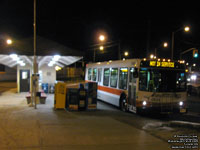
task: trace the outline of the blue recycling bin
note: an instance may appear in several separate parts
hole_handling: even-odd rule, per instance
[[[42,90],[46,93],[48,93],[48,83],[42,83]]]

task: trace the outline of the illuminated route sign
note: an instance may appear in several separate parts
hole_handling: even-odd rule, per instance
[[[174,62],[168,62],[154,61],[150,61],[149,64],[149,66],[156,67],[165,67],[174,68],[175,64],[174,66]]]
[[[150,60],[143,60],[142,62],[141,60],[140,67],[144,67],[157,68],[164,68],[179,69],[184,69],[185,71],[185,64],[183,63],[178,62],[174,61],[173,62],[171,61],[166,61]]]

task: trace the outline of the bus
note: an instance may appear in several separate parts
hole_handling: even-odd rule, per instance
[[[171,113],[175,112],[180,113],[187,113],[186,101],[187,97],[186,84],[186,73],[184,61],[172,61],[169,59],[145,59],[132,59],[103,62],[92,63],[86,64],[85,82],[98,82],[97,98],[100,100],[118,107],[122,110],[131,112],[138,113],[145,111],[158,111],[161,113]]]

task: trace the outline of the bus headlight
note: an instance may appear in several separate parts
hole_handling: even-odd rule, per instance
[[[145,102],[144,100],[142,104],[144,105],[142,106],[144,106],[148,105],[147,104],[146,100]]]
[[[183,102],[181,100],[179,103],[179,106],[183,106]]]

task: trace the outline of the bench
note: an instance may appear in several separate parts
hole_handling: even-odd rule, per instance
[[[45,104],[47,96],[46,93],[42,92],[41,91],[40,98],[40,102],[41,104]]]
[[[45,104],[47,96],[44,92],[43,90],[42,90],[38,92],[37,95],[38,97],[39,95],[40,103],[41,104]],[[31,103],[31,94],[29,91],[27,95],[26,94],[27,104],[29,104]]]
[[[27,104],[29,104],[31,103],[31,93],[29,91],[27,95],[26,94]]]

